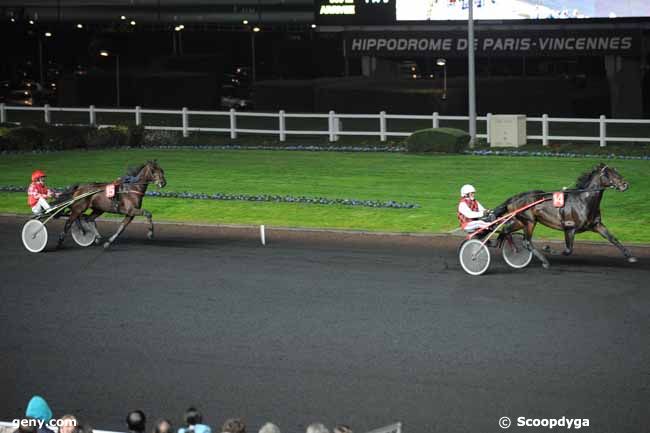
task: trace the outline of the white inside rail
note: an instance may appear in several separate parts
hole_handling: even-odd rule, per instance
[[[158,130],[181,131],[185,137],[191,132],[208,132],[229,133],[232,139],[237,139],[237,133],[278,135],[281,142],[285,141],[286,135],[329,135],[330,141],[336,141],[339,136],[379,136],[381,141],[386,141],[388,137],[403,137],[411,134],[402,126],[402,131],[392,131],[388,129],[389,120],[406,120],[429,121],[432,127],[437,128],[441,126],[441,122],[452,121],[468,121],[468,116],[441,115],[435,112],[429,115],[389,114],[384,112],[369,114],[337,113],[333,111],[326,113],[288,113],[282,110],[275,112],[254,112],[230,110],[229,111],[180,110],[149,109],[140,107],[130,108],[90,107],[51,107],[47,105],[40,107],[10,106],[0,102],[0,122],[5,123],[21,124],[7,118],[7,112],[16,111],[42,111],[46,124],[61,125],[61,115],[57,115],[57,123],[52,122],[52,113],[62,113],[71,112],[88,114],[88,124],[80,125],[78,121],[70,124],[81,126],[95,125],[99,128],[113,127],[116,125],[97,122],[97,113],[111,113],[135,115],[135,124],[142,125],[145,129]],[[563,118],[544,115],[540,117],[528,117],[525,122],[542,123],[542,135],[527,135],[528,140],[540,140],[547,146],[550,140],[563,141],[581,141],[598,142],[602,148],[609,142],[650,143],[650,133],[645,137],[610,136],[607,132],[607,124],[632,125],[650,125],[650,119],[610,119],[603,116],[596,118]],[[598,136],[589,136],[551,135],[548,130],[551,123],[569,123],[598,124],[599,126]],[[289,119],[327,119],[327,126],[322,130],[312,130],[288,129],[285,122]],[[183,126],[168,126],[142,123],[142,114],[160,114],[178,116],[178,123]],[[268,129],[252,128],[239,128],[237,124],[238,118],[266,118],[277,119],[275,126]],[[229,117],[220,122],[229,123],[229,127],[199,126],[190,124],[189,115]],[[356,131],[349,128],[351,119],[375,120],[377,129],[372,131]],[[477,138],[486,138],[489,134],[491,113],[484,116],[477,116],[477,120],[484,123],[488,132],[484,134],[477,134]],[[616,130],[624,135],[633,134],[620,132],[620,127]]]

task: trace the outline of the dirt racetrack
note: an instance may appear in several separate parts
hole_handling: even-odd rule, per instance
[[[455,253],[460,238],[268,230],[266,247],[260,245],[257,229],[158,225],[156,240],[147,241],[143,224],[131,225],[111,250],[75,247],[69,239],[60,251],[50,247],[41,254],[29,254],[20,243],[20,230],[25,218],[0,216],[0,321],[2,352],[0,358],[1,420],[11,420],[22,415],[29,396],[39,393],[49,401],[56,416],[74,412],[97,428],[124,431],[123,419],[128,410],[141,407],[151,420],[169,416],[177,426],[186,407],[197,404],[215,432],[227,417],[243,416],[253,433],[266,421],[274,421],[285,433],[300,433],[313,421],[350,424],[357,433],[401,420],[407,433],[497,432],[500,417],[512,418],[511,432],[532,429],[515,426],[518,417],[589,419],[588,433],[650,432],[650,248],[634,247],[639,263],[627,264],[613,247],[578,243],[574,257],[551,257],[552,268],[546,272],[536,260],[525,271],[510,270],[496,254],[488,275],[471,277],[462,272]],[[110,233],[115,223],[101,222],[100,231]],[[53,240],[60,222],[48,226]]]

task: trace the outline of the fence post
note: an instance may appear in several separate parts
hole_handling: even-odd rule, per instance
[[[96,124],[96,118],[95,107],[94,105],[90,105],[89,108],[89,121],[91,126],[95,126]]]
[[[542,142],[543,146],[548,146],[549,142],[549,128],[548,115],[543,113],[542,118]]]
[[[280,109],[279,114],[279,138],[281,142],[287,141],[286,140],[286,134],[285,115],[285,111]]]
[[[606,147],[606,117],[605,115],[601,115],[599,119],[599,126],[600,126],[599,130],[600,134],[600,147]]]
[[[435,129],[439,128],[439,114],[438,112],[434,112],[432,116],[432,120],[433,122],[432,127]]]
[[[5,103],[0,103],[0,123],[6,123],[6,114]]]
[[[386,132],[387,128],[386,121],[386,112],[381,110],[380,115],[380,140],[381,142],[385,142],[387,140],[387,136]]]
[[[489,145],[490,143],[491,121],[492,113],[487,113],[486,116],[486,133],[487,137],[486,140]]]
[[[331,109],[328,114],[328,122],[329,142],[333,142],[338,140],[338,137],[336,133],[338,128],[337,129],[337,124],[335,116],[335,112]]]
[[[232,108],[229,110],[230,124],[230,138],[232,139],[236,139],[237,137],[236,113],[236,111],[234,110],[236,109]]]
[[[189,136],[188,127],[188,118],[187,107],[183,107],[182,110],[182,131],[183,137],[187,137]]]
[[[137,126],[140,126],[142,123],[141,112],[141,108],[140,106],[136,106],[135,109],[135,121]]]
[[[50,104],[45,104],[43,108],[44,112],[44,121],[46,124],[50,124],[51,122]]]

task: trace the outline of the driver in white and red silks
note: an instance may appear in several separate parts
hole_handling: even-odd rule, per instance
[[[47,212],[51,207],[47,200],[49,198],[57,196],[57,194],[46,186],[45,183],[46,174],[40,170],[35,170],[31,175],[32,182],[29,186],[27,194],[28,194],[28,204],[31,208],[33,213],[36,214]]]
[[[470,232],[490,225],[490,223],[479,219],[488,215],[489,211],[482,206],[475,197],[476,189],[470,184],[462,185],[461,192],[461,198],[458,205],[457,214],[460,225],[463,230]]]

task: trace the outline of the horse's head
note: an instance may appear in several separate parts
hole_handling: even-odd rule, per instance
[[[159,165],[156,160],[152,161],[147,161],[142,171],[145,177],[145,182],[152,182],[156,184],[160,188],[166,187],[166,180],[164,175],[164,171]]]
[[[614,168],[609,167],[604,164],[598,165],[599,171],[599,177],[600,183],[603,188],[612,188],[622,192],[627,190],[629,188],[629,184],[618,171]]]

